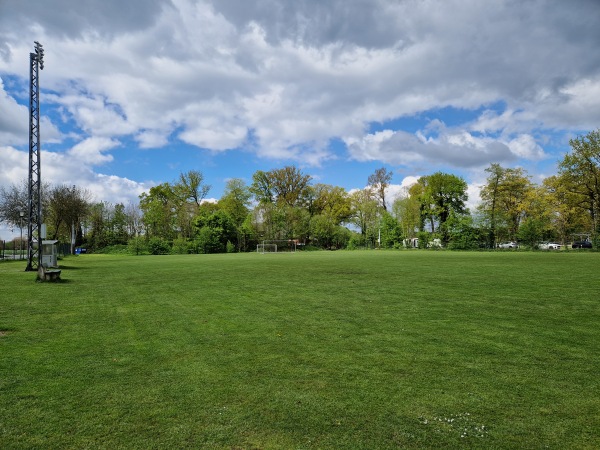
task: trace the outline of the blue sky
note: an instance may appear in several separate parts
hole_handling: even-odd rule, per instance
[[[42,177],[51,184],[75,184],[90,191],[97,201],[136,203],[138,195],[158,183],[175,180],[182,171],[200,170],[212,188],[208,197],[219,198],[228,179],[241,178],[250,183],[253,172],[294,164],[317,181],[350,189],[363,188],[373,170],[383,166],[395,173],[388,197],[393,198],[418,177],[440,170],[463,176],[469,185],[470,205],[475,205],[489,163],[525,168],[536,183],[556,172],[556,163],[569,149],[568,139],[600,128],[600,34],[597,30],[600,2],[593,0],[556,1],[542,0],[482,2],[478,0],[257,0],[249,3],[236,0],[101,0],[74,2],[68,0],[0,0],[0,186],[20,183],[27,175],[29,55],[36,39],[45,46],[45,67],[40,76],[41,93]],[[12,233],[0,224],[0,239],[9,239]]]

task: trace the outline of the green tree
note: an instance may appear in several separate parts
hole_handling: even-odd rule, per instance
[[[349,222],[353,223],[359,230],[364,239],[374,239],[375,234],[374,233],[377,225],[378,211],[379,204],[373,192],[369,187],[364,189],[355,191],[350,195],[352,210],[352,215]]]
[[[212,187],[204,182],[204,176],[201,171],[191,170],[185,173],[181,173],[179,177],[178,182],[174,184],[173,191],[177,196],[181,203],[191,203],[199,207],[203,200],[207,195]]]
[[[439,231],[442,237],[442,243],[447,244],[450,237],[447,223],[452,214],[457,215],[466,213],[466,208],[465,204],[468,199],[467,190],[467,184],[462,178],[455,175],[439,172],[419,178],[418,182],[423,188],[420,195],[421,213],[424,219],[429,220],[432,232]]]
[[[550,219],[552,227],[560,241],[564,244],[568,241],[573,233],[592,229],[591,218],[586,210],[581,208],[579,204],[578,194],[571,191],[568,185],[563,181],[562,177],[556,176],[547,177],[543,182],[543,187],[547,193],[546,196],[550,205],[551,212]]]
[[[490,235],[497,243],[499,236],[512,240],[516,239],[521,220],[525,217],[529,198],[534,187],[524,169],[520,168],[513,169],[501,167],[493,164],[488,170],[490,174],[488,182],[482,189],[480,195],[482,201],[479,207],[481,212],[488,220]]]
[[[405,188],[403,195],[402,195],[394,201],[392,208],[392,212],[397,221],[399,222],[402,230],[402,234],[407,238],[415,238],[417,230],[422,229],[422,223],[420,211],[420,202],[419,198],[422,191],[422,185],[417,183],[410,187],[410,190]]]
[[[387,212],[385,212],[381,215],[380,224],[380,246],[383,248],[393,248],[401,246],[403,239],[402,229],[400,224],[397,219]]]
[[[310,207],[312,214],[317,215],[326,215],[336,226],[349,220],[352,214],[352,205],[350,197],[347,193],[344,188],[325,184],[317,184],[312,187],[312,201]]]
[[[174,192],[172,186],[168,183],[164,183],[151,188],[148,193],[143,192],[140,196],[140,208],[143,214],[142,220],[148,237],[160,237],[164,239],[171,240],[176,236],[176,214],[178,207],[177,197]]]
[[[202,253],[221,253],[226,251],[227,243],[236,240],[236,227],[230,216],[224,210],[218,210],[206,215],[202,214],[196,217],[194,224],[197,230],[197,240],[201,243]]]
[[[252,194],[242,179],[230,179],[227,183],[224,194],[218,202],[218,207],[229,215],[235,224],[237,236],[236,241],[238,251],[246,247],[246,242],[247,234],[243,225],[250,212],[251,200]]]
[[[559,176],[566,189],[573,195],[570,199],[576,208],[583,210],[589,215],[592,229],[594,233],[600,233],[600,130],[597,130],[570,140],[571,152],[567,154],[559,164]]]

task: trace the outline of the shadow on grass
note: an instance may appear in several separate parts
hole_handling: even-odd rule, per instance
[[[51,284],[68,284],[73,283],[73,280],[60,278],[61,279],[49,280],[44,280],[36,279],[36,283]]]

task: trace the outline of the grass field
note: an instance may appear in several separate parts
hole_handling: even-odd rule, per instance
[[[176,448],[254,449],[523,448],[600,449],[600,253],[367,251],[284,254],[246,254],[139,257],[85,255],[63,259],[63,283],[35,283],[35,274],[24,272],[23,262],[0,263],[0,448],[107,448],[155,449]]]

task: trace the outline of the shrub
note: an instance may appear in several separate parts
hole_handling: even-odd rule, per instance
[[[226,246],[226,252],[229,253],[235,253],[236,249],[235,245],[230,241],[228,239]]]
[[[127,246],[129,254],[137,255],[144,254],[148,252],[148,250],[144,236],[136,236],[138,237],[131,238],[128,242]]]
[[[163,255],[171,253],[171,247],[168,241],[162,238],[154,237],[149,239],[148,246],[149,252],[153,255]]]

